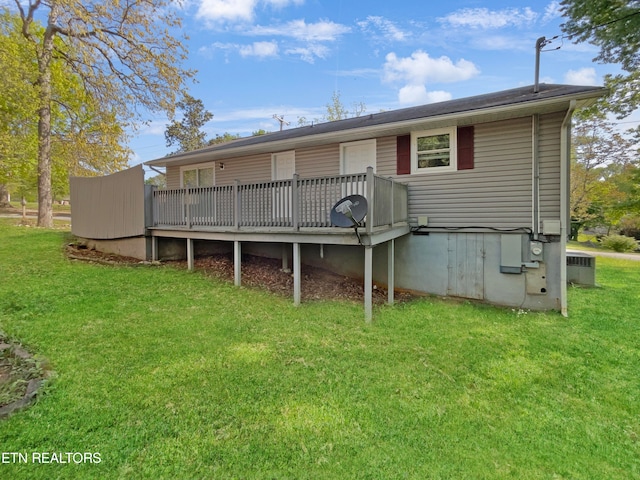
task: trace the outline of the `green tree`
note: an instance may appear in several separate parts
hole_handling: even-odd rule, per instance
[[[173,112],[176,92],[180,91],[184,83],[194,73],[180,69],[180,62],[186,57],[184,47],[170,32],[180,27],[180,20],[174,13],[171,0],[53,0],[46,2],[31,0],[26,3],[14,0],[21,22],[21,32],[30,45],[29,51],[37,65],[37,75],[32,85],[37,96],[38,140],[37,150],[38,178],[38,226],[52,226],[52,113],[54,101],[53,76],[55,65],[60,63],[80,78],[80,87],[103,111],[107,111],[121,122],[142,118],[141,110]],[[44,29],[36,28],[36,17],[44,19]]]
[[[156,175],[145,180],[145,184],[155,186],[159,188],[166,188],[166,176],[164,173],[160,173]]]
[[[640,215],[640,161],[635,164],[626,165],[616,178],[617,189],[621,194],[619,200],[613,207],[622,214],[633,214]]]
[[[366,105],[362,102],[353,103],[353,110],[350,112],[341,100],[341,93],[338,91],[333,91],[332,98],[330,103],[326,104],[326,108],[327,112],[324,118],[325,121],[335,121],[345,119],[352,117],[359,117],[366,109]]]
[[[359,116],[366,111],[366,106],[364,102],[357,102],[352,105],[353,109],[351,111],[342,103],[340,91],[334,91],[331,98],[331,101],[325,105],[326,112],[321,119],[314,119],[313,121],[309,121],[306,117],[298,117],[298,126],[300,127],[316,123],[336,121]]]
[[[325,121],[336,121],[348,118],[349,114],[347,109],[341,101],[341,95],[339,91],[333,91],[331,102],[326,104],[326,110]]]
[[[183,91],[182,99],[176,104],[176,108],[182,112],[182,118],[180,121],[173,119],[172,123],[166,127],[165,133],[166,145],[169,147],[175,145],[179,147],[174,153],[187,152],[202,148],[208,145],[205,132],[200,129],[213,117],[212,113],[205,109],[202,100],[193,97],[187,93]]]
[[[563,31],[575,42],[588,42],[600,48],[599,55],[593,60],[601,63],[618,64],[625,73],[605,76],[605,83],[610,92],[610,96],[600,101],[596,109],[600,111],[604,108],[615,113],[621,118],[627,116],[640,105],[640,34],[640,0],[562,0],[561,5],[562,11],[567,20],[562,26]]]
[[[588,116],[583,112],[576,115],[577,122],[573,129],[570,206],[572,218],[576,227],[573,236],[577,235],[577,230],[583,227],[599,225],[613,225],[627,212],[621,207],[627,196],[621,188],[621,181],[626,171],[633,167],[637,159],[633,147],[633,143],[614,128],[613,124],[601,116]]]
[[[215,138],[207,139],[206,132],[201,130],[214,115],[205,109],[202,101],[191,96],[185,92],[182,97],[181,101],[176,104],[177,109],[182,110],[182,119],[179,121],[174,119],[165,131],[165,137],[167,146],[177,145],[180,148],[171,154],[191,151],[213,145],[227,142],[240,138],[240,135],[227,133],[216,134]],[[254,132],[254,136],[260,133]]]
[[[227,132],[226,132],[221,135],[220,134],[216,134],[215,138],[211,139],[208,141],[208,145],[212,145],[224,143],[235,140],[242,137],[238,134],[231,134]]]
[[[24,87],[35,82],[35,66],[30,56],[16,16],[10,14],[7,9],[0,9],[0,82],[2,89],[0,96],[0,184],[6,196],[10,193],[24,193],[36,178],[37,134],[37,126],[32,120],[36,114],[35,106],[37,99],[34,89]]]
[[[83,88],[81,79],[63,63],[53,58],[51,66],[51,188],[53,197],[61,197],[68,194],[68,175],[100,175],[119,170],[126,165],[129,152],[123,145],[126,140],[126,135],[115,114],[99,105]],[[38,76],[38,65],[30,52],[31,46],[22,33],[22,23],[20,17],[4,9],[0,13],[2,24],[0,28],[0,79],[6,88],[0,104],[0,183],[7,185],[8,190],[31,197],[37,195],[38,96],[34,89],[24,87],[34,83]],[[36,32],[45,30],[39,23],[33,22],[30,27]]]

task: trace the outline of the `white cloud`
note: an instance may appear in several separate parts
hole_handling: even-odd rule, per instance
[[[292,5],[298,5],[304,3],[304,0],[199,0],[200,5],[197,13],[197,17],[208,21],[217,22],[237,22],[250,21],[254,19],[256,9],[260,6],[266,6],[276,8],[283,8]]]
[[[277,57],[279,52],[279,47],[277,42],[273,41],[255,42],[251,44],[243,44],[231,43],[215,42],[211,45],[199,48],[198,53],[207,59],[211,59],[216,51],[222,51],[227,55],[230,53],[237,53],[243,57],[255,57],[262,58]]]
[[[449,100],[453,97],[449,92],[443,91],[427,91],[426,86],[424,85],[406,85],[399,90],[398,97],[399,103],[405,106],[410,105],[415,105],[440,102]]]
[[[542,20],[544,24],[562,16],[562,12],[561,7],[559,2],[554,0],[545,7],[545,13]]]
[[[349,27],[326,20],[321,21],[314,23],[306,23],[304,19],[290,21],[285,24],[267,26],[262,26],[258,25],[248,29],[246,33],[249,35],[271,36],[275,35],[287,37],[291,37],[298,40],[308,42],[335,41],[342,35],[350,31]]]
[[[253,20],[254,10],[258,2],[257,0],[201,0],[196,17],[215,22],[232,21],[248,21]]]
[[[350,28],[344,25],[325,20],[314,23],[308,23],[303,19],[291,21],[280,25],[262,26],[258,25],[245,30],[246,35],[259,36],[278,36],[290,38],[302,44],[289,47],[283,51],[287,55],[299,56],[304,61],[310,63],[314,63],[316,59],[324,59],[328,57],[330,50],[324,43],[329,43],[338,40],[340,36],[349,32]]]
[[[317,44],[311,44],[304,47],[298,47],[287,49],[285,52],[286,54],[291,55],[300,56],[301,59],[309,63],[313,64],[316,58],[324,59],[328,56],[329,52],[329,48],[323,45]]]
[[[282,8],[286,7],[290,5],[300,5],[304,4],[304,0],[264,0],[264,3],[272,6],[276,8]]]
[[[329,55],[330,49],[322,43],[337,40],[338,36],[348,31],[347,27],[329,22],[320,22],[307,25],[303,19],[290,22],[284,26],[273,26],[267,27],[257,26],[244,31],[250,35],[278,35],[286,37],[292,37],[299,45],[290,46],[283,50],[284,54],[299,57],[305,62],[314,63],[316,59],[326,59]],[[244,57],[256,56],[262,58],[277,57],[281,48],[276,41],[265,41],[244,45],[216,42],[209,47],[201,47],[198,52],[206,58],[211,58],[216,49],[227,52],[236,51]]]
[[[535,44],[535,40],[523,36],[507,35],[499,35],[484,34],[473,37],[470,42],[474,47],[482,50],[495,51],[510,51],[508,52],[518,51],[530,53]]]
[[[577,70],[569,70],[565,75],[564,79],[565,83],[573,85],[586,85],[593,86],[597,85],[597,78],[595,68],[584,68]]]
[[[393,52],[388,54],[384,65],[383,81],[389,83],[400,83],[404,84],[399,90],[399,102],[405,105],[410,104],[429,103],[448,100],[452,97],[447,91],[428,91],[426,86],[428,82],[448,83],[466,80],[479,74],[479,70],[472,62],[462,59],[455,63],[448,57],[432,58],[425,52],[419,50],[412,53],[410,57],[400,58]]]
[[[439,82],[453,82],[466,80],[475,76],[480,72],[472,62],[462,59],[459,60],[454,64],[449,57],[443,56],[439,58],[431,58],[428,53],[419,50],[412,53],[410,57],[400,58],[393,52],[388,54],[384,66],[384,80],[388,82],[400,81],[404,81],[410,84],[423,84],[428,81]]]
[[[523,9],[513,8],[509,8],[498,11],[491,11],[486,8],[466,8],[450,14],[444,17],[438,18],[438,21],[453,27],[460,28],[493,29],[501,28],[511,26],[520,26],[530,24],[536,21],[538,14],[528,7]]]
[[[250,45],[244,45],[239,48],[239,52],[241,56],[246,57],[252,56],[261,58],[274,57],[278,57],[278,43],[271,41],[273,42],[255,42]]]
[[[363,21],[357,22],[358,26],[367,34],[374,37],[380,36],[387,41],[404,41],[412,34],[401,30],[392,22],[380,16],[369,16]],[[381,35],[377,34],[381,31]]]

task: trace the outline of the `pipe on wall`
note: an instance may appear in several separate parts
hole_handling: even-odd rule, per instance
[[[562,122],[560,139],[561,143],[560,188],[560,203],[561,207],[560,218],[560,250],[560,264],[561,313],[564,317],[568,317],[567,292],[567,274],[566,261],[567,229],[570,224],[570,200],[569,196],[570,188],[570,184],[571,134],[571,122],[572,116],[576,108],[576,100],[571,100],[568,110]]]
[[[540,164],[539,153],[539,114],[534,114],[532,117],[532,225],[533,239],[538,241],[539,235],[540,220],[539,205],[539,192]]]

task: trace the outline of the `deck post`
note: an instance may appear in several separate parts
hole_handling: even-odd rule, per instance
[[[284,243],[282,245],[282,271],[286,273],[288,273],[292,271],[290,270],[289,265],[288,244]]]
[[[294,173],[292,179],[292,190],[291,194],[292,204],[292,226],[294,230],[299,230],[299,213],[300,209],[299,194],[299,175],[296,173]]]
[[[364,275],[364,306],[365,322],[369,324],[372,320],[372,292],[373,288],[372,273],[372,268],[373,264],[372,257],[373,247],[369,246],[365,246],[364,251],[365,256]]]
[[[367,211],[366,224],[366,231],[367,235],[371,236],[374,225],[374,193],[375,181],[374,177],[373,168],[369,165],[366,172],[366,196],[368,207]]]
[[[391,192],[389,201],[390,207],[390,225],[392,229],[394,227],[395,221],[394,217],[395,207],[394,201],[395,199],[395,193],[394,189],[395,187],[395,183],[392,179],[391,184]]]
[[[158,251],[158,237],[152,235],[151,240],[151,253],[152,251],[151,257],[153,262],[159,261],[158,260],[158,256],[159,258]]]
[[[234,286],[241,286],[241,242],[236,240],[234,242]]]
[[[294,305],[296,306],[300,305],[301,301],[301,258],[300,243],[293,243],[293,264],[294,286]]]
[[[393,306],[394,302],[395,274],[395,238],[387,242],[388,250],[388,271],[387,275],[388,293],[388,304]]]
[[[188,270],[190,271],[194,270],[194,243],[193,239],[189,238],[186,239],[187,245],[187,250],[186,248],[187,258],[187,262]]]
[[[186,193],[185,199],[186,207],[186,226],[189,230],[191,227],[191,210],[190,212],[191,197],[190,188],[187,188]]]
[[[233,194],[234,202],[233,206],[234,210],[234,226],[237,231],[240,226],[240,210],[241,206],[240,197],[240,187],[239,189],[240,182],[235,179],[233,187]]]

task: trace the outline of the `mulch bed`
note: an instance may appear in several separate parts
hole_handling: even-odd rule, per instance
[[[362,302],[364,298],[363,281],[334,273],[324,269],[302,264],[301,292],[303,301],[318,300],[331,300],[335,299]],[[293,293],[293,274],[282,270],[282,260],[249,255],[242,255],[242,284],[249,287],[260,288],[282,296],[290,297]],[[137,259],[99,252],[77,245],[71,244],[66,247],[66,255],[72,259],[111,265],[130,265],[151,264]],[[194,258],[194,268],[209,276],[231,282],[234,277],[233,259],[231,255],[221,254]],[[374,284],[373,297],[374,304],[384,304],[387,300],[387,289]],[[396,291],[395,299],[398,303],[412,300],[415,296],[408,292]],[[166,261],[161,264],[187,269],[186,261]]]

